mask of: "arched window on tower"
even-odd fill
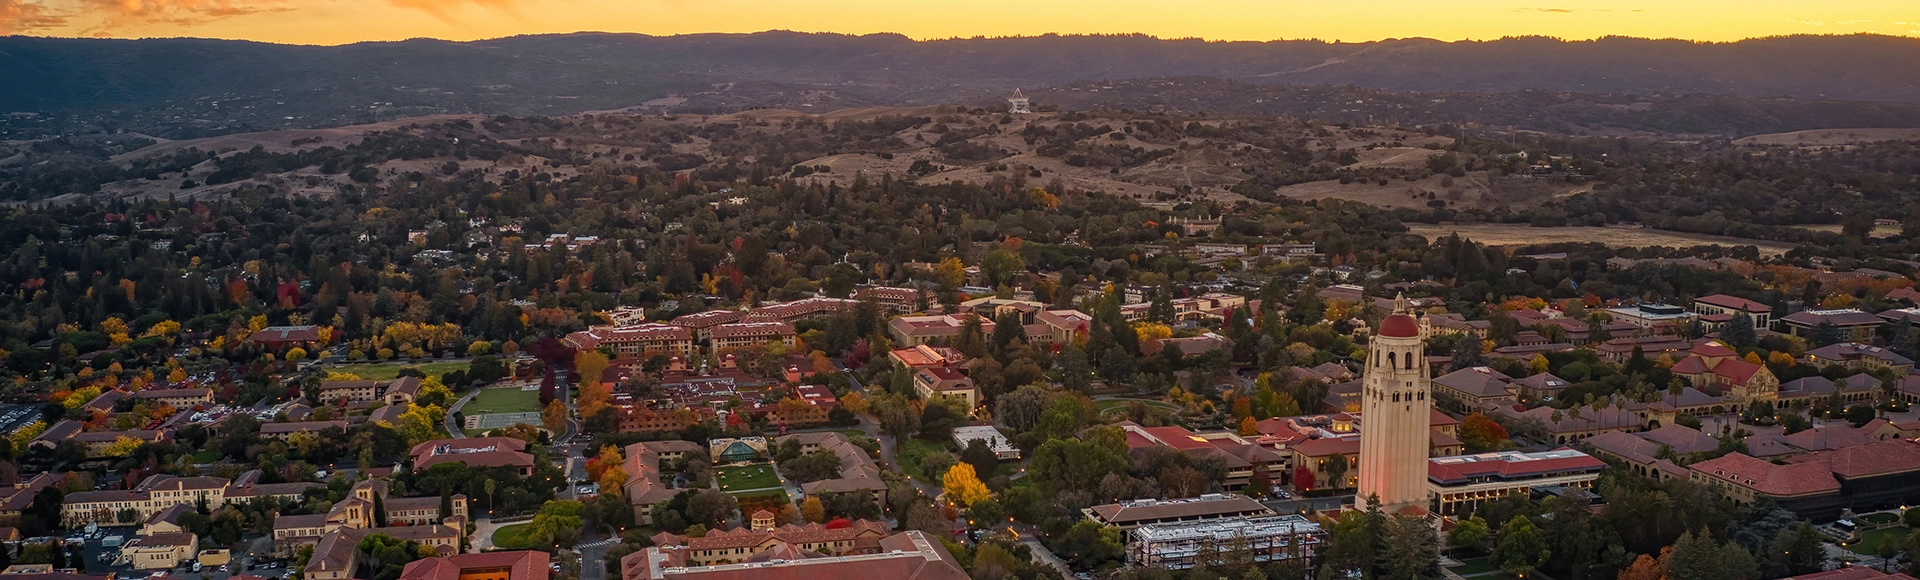
[[[1394,393],[1391,398],[1393,402],[1400,402],[1400,393]]]
[[[1396,358],[1398,353],[1389,352],[1388,357],[1388,367],[1397,367],[1398,365]]]
[[[1414,358],[1413,353],[1406,353],[1409,355],[1405,359],[1405,369],[1413,369]]]

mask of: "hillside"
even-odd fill
[[[518,37],[466,43],[425,40],[318,47],[191,39],[112,40],[0,37],[0,110],[41,115],[13,115],[0,128],[10,137],[128,128],[171,138],[282,128],[335,126],[430,114],[558,114],[627,107],[679,94],[708,92],[728,95],[705,104],[714,112],[773,106],[830,110],[855,106],[994,102],[1006,91],[1090,81],[1197,76],[1252,84],[1454,93],[1700,94],[1773,99],[1920,102],[1920,82],[1889,70],[1920,70],[1920,40],[1877,36],[1787,37],[1718,44],[1614,38],[1579,43],[1537,38],[1448,43],[1415,38],[1355,44],[1311,41],[1210,42],[1129,36],[1004,38],[914,41],[895,35],[856,36],[770,32],[744,35],[711,34],[662,37],[627,34],[577,34]],[[1824,126],[1762,127],[1776,133]]]

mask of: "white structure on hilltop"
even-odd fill
[[[1008,112],[1014,114],[1028,114],[1032,112],[1030,108],[1028,98],[1024,96],[1020,89],[1016,88],[1012,95],[1007,99],[1009,106]]]
[[[1429,366],[1425,363],[1419,323],[1411,314],[1405,296],[1396,299],[1393,312],[1383,319],[1370,343],[1364,376],[1361,410],[1366,427],[1362,432],[1356,506],[1366,506],[1370,497],[1377,497],[1384,509],[1390,512],[1413,506],[1425,507],[1428,502],[1427,475],[1431,404]]]

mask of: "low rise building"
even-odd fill
[[[650,525],[654,505],[671,499],[681,491],[670,487],[662,479],[662,465],[677,465],[689,455],[705,452],[705,448],[694,442],[679,440],[670,440],[638,443],[626,446],[623,469],[629,476],[624,486],[625,495],[634,511],[635,522],[642,525]]]
[[[938,540],[917,531],[907,531],[878,539],[878,549],[871,553],[844,555],[829,555],[805,549],[785,541],[773,541],[752,554],[744,554],[728,563],[700,565],[689,559],[693,550],[686,546],[656,546],[632,553],[621,559],[622,579],[627,580],[740,580],[750,578],[774,578],[797,579],[826,578],[906,580],[968,580],[968,574]]]
[[[792,325],[783,321],[761,321],[720,325],[711,330],[709,344],[710,352],[719,353],[733,349],[765,345],[771,343],[779,343],[792,348],[796,343],[796,331]]]
[[[147,389],[131,393],[136,400],[169,406],[179,409],[190,409],[200,405],[210,405],[213,401],[212,390],[207,388],[180,388],[176,389]]]
[[[933,294],[925,290],[916,288],[870,286],[855,289],[854,300],[870,301],[895,314],[903,315],[925,310],[933,298]]]
[[[1830,325],[1839,331],[1841,340],[1854,342],[1867,343],[1872,342],[1876,330],[1887,321],[1879,316],[1855,309],[1830,309],[1828,310],[1804,310],[1781,317],[1779,321],[1790,335],[1806,339],[1815,338],[1816,330],[1823,325]]]
[[[942,367],[933,367],[917,370],[913,376],[913,385],[922,400],[932,400],[937,396],[961,399],[965,401],[967,409],[972,409],[978,404],[979,398],[978,390],[971,379],[958,371]]]
[[[970,314],[959,315],[903,316],[891,319],[888,323],[889,331],[897,346],[906,347],[935,343],[947,343],[958,337],[970,321],[977,320],[981,327],[982,336],[990,336],[995,322]]]
[[[1906,374],[1914,368],[1914,361],[1889,349],[1851,342],[1842,342],[1810,350],[1805,353],[1805,362],[1818,366],[1837,365],[1860,371],[1869,371],[1879,369],[1887,369],[1902,375]]]
[[[1747,314],[1752,320],[1754,327],[1761,329],[1768,328],[1772,321],[1772,307],[1766,304],[1751,300],[1723,294],[1715,294],[1694,299],[1694,312],[1702,316]]]
[[[402,570],[397,580],[544,580],[550,577],[550,556],[547,552],[523,550],[452,555],[416,560],[407,564]]]
[[[572,333],[562,340],[567,345],[580,350],[593,350],[604,346],[613,350],[618,358],[629,358],[642,359],[657,355],[686,357],[694,353],[694,331],[686,327],[668,324],[650,323],[627,327],[597,327],[584,331]]]
[[[1527,494],[1534,488],[1556,486],[1563,488],[1589,489],[1606,466],[1605,462],[1581,452],[1565,448],[1557,450],[1531,453],[1509,451],[1434,458],[1429,458],[1429,512],[1448,517],[1470,512],[1483,504],[1509,496]]]
[[[1012,460],[1019,460],[1021,451],[1016,447],[994,426],[964,426],[953,428],[952,437],[955,443],[963,450],[969,447],[973,441],[982,441],[1001,461]]]
[[[415,472],[423,472],[440,463],[465,463],[469,468],[482,469],[496,467],[511,468],[523,477],[532,475],[534,458],[526,452],[526,441],[510,437],[483,437],[461,439],[441,439],[425,441],[411,448],[412,468]]]
[[[793,439],[799,443],[802,453],[811,453],[823,450],[834,454],[841,460],[840,473],[835,478],[801,484],[802,492],[807,496],[829,493],[854,493],[865,494],[879,505],[886,505],[887,486],[880,478],[880,469],[864,448],[855,445],[846,435],[836,432],[815,432],[790,435],[776,438],[774,444],[779,445]]]
[[[1639,304],[1641,305],[1610,308],[1605,311],[1616,321],[1627,323],[1644,330],[1662,326],[1674,326],[1684,324],[1698,315],[1679,306],[1664,304]]]
[[[1122,530],[1131,530],[1142,526],[1181,523],[1195,523],[1243,517],[1270,517],[1278,514],[1252,497],[1238,494],[1208,494],[1193,498],[1165,500],[1153,499],[1141,499],[1089,507],[1082,510],[1084,516],[1101,524],[1118,527]]]
[[[1269,563],[1294,558],[1313,559],[1321,545],[1327,541],[1327,533],[1317,524],[1298,514],[1269,517],[1240,517],[1195,523],[1169,523],[1144,526],[1130,530],[1125,548],[1128,565],[1183,570],[1201,566],[1219,566],[1231,562]]]

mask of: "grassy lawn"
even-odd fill
[[[943,443],[914,438],[897,442],[894,456],[901,472],[914,477],[927,477],[921,471],[921,460],[928,455],[940,451],[950,451]]]
[[[1905,538],[1911,531],[1903,526],[1896,526],[1863,533],[1861,540],[1845,547],[1856,554],[1868,556],[1876,556],[1881,542],[1888,538],[1893,538],[1895,542],[1903,543]]]
[[[420,364],[397,362],[388,362],[373,364],[350,364],[335,368],[328,367],[328,371],[347,372],[369,380],[391,380],[397,377],[397,373],[404,368],[414,368],[420,370],[424,375],[434,376],[455,370],[465,370],[470,364],[466,362],[432,362]]]
[[[1874,525],[1883,525],[1898,522],[1900,518],[1897,514],[1882,512],[1880,513],[1874,513],[1856,517],[1854,519]]]
[[[1477,574],[1482,574],[1496,571],[1497,569],[1491,562],[1489,558],[1483,557],[1471,558],[1462,560],[1462,565],[1448,568],[1453,572],[1462,576],[1469,576]]]
[[[783,490],[768,491],[734,494],[736,498],[744,502],[750,502],[756,500],[769,503],[773,500],[777,499],[779,503],[791,503],[790,496]]]
[[[1095,401],[1096,406],[1100,411],[1104,412],[1116,409],[1122,409],[1131,403],[1136,401],[1144,403],[1150,407],[1155,407],[1178,413],[1181,409],[1169,403],[1163,401],[1143,399],[1112,399],[1108,400]]]
[[[504,526],[497,529],[492,538],[492,542],[495,547],[506,549],[527,549],[527,535],[530,526],[524,523]]]
[[[484,389],[464,406],[460,409],[463,414],[470,415],[489,413],[503,413],[540,412],[539,390],[523,390],[518,387],[497,388]]]
[[[206,464],[213,463],[220,460],[224,455],[219,451],[211,449],[205,449],[195,452],[192,456],[192,460],[194,464]]]
[[[715,470],[716,479],[721,491],[730,492],[737,490],[751,490],[773,488],[779,488],[782,484],[772,464],[762,464],[749,466],[720,468]]]

